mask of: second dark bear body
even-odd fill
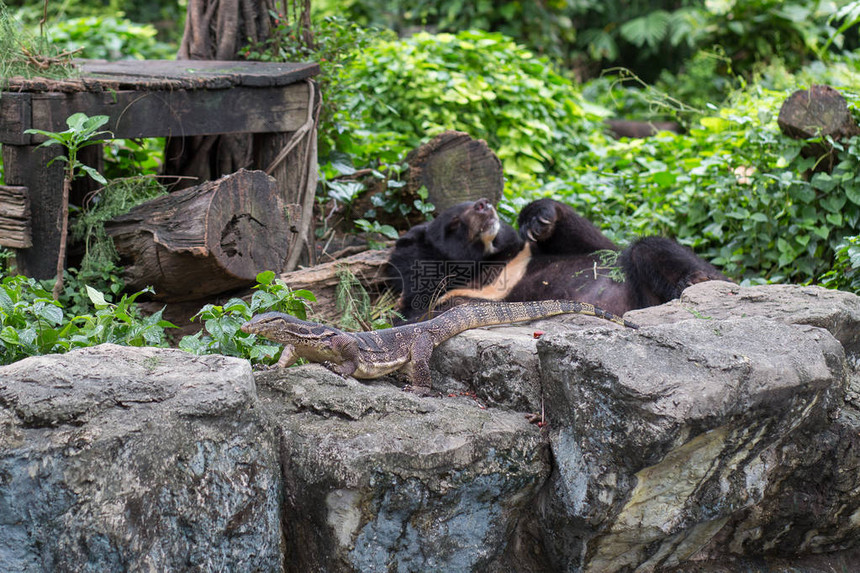
[[[637,240],[618,255],[618,263],[625,277],[622,283],[614,280],[600,262],[599,252],[621,250],[589,221],[564,204],[546,198],[527,205],[519,215],[519,233],[499,220],[492,206],[483,199],[451,207],[433,221],[415,227],[398,240],[389,265],[390,284],[402,294],[400,309],[408,321],[420,319],[438,302],[444,307],[471,299],[517,301],[563,299],[587,302],[619,315],[629,310],[660,304],[677,297],[686,286],[707,280],[727,280],[717,269],[677,242],[663,237],[647,237]]]

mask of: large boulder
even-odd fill
[[[556,467],[541,500],[549,549],[562,569],[591,571],[654,570],[682,562],[705,547],[729,521],[762,501],[788,466],[795,468],[805,461],[780,449],[797,429],[824,429],[840,403],[847,380],[842,346],[826,331],[812,327],[796,327],[764,319],[745,318],[715,322],[699,319],[651,327],[636,333],[592,330],[547,336],[538,343],[550,428],[550,438]]]
[[[531,500],[550,472],[546,444],[539,430],[518,414],[482,408],[471,398],[430,399],[417,397],[387,383],[366,384],[338,376],[316,365],[258,376],[261,399],[281,437],[284,484],[287,571],[482,571],[503,561],[508,541]]]
[[[254,407],[257,399],[252,373],[247,361],[218,356],[194,357],[182,351],[105,345],[60,355],[34,357],[0,369],[0,568],[5,572],[80,571],[273,571],[282,568],[280,501],[281,487],[276,442]]]

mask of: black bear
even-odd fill
[[[432,311],[472,299],[515,301],[564,299],[588,302],[620,316],[629,310],[656,305],[678,297],[687,286],[708,280],[727,280],[718,270],[685,247],[670,239],[652,236],[640,239],[623,250],[602,234],[598,228],[567,205],[550,199],[541,199],[526,206],[518,216],[519,234],[510,226],[500,221],[494,207],[485,199],[453,206],[431,222],[416,226],[398,240],[389,262],[389,285],[402,294],[399,310],[408,321],[420,319]],[[618,260],[613,264],[623,272],[623,277],[615,276],[602,261],[604,257]]]

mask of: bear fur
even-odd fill
[[[639,239],[623,250],[602,234],[598,228],[567,205],[550,199],[541,199],[526,206],[518,216],[519,233],[499,219],[494,207],[484,198],[449,208],[432,221],[414,227],[397,241],[388,266],[388,284],[401,295],[398,309],[407,321],[418,320],[436,311],[470,300],[489,300],[518,301],[564,299],[590,303],[620,316],[629,310],[661,304],[678,297],[687,286],[708,280],[727,280],[721,272],[687,248],[668,238],[652,236]],[[623,279],[615,271],[619,268],[623,273]],[[616,259],[608,265],[602,261]]]

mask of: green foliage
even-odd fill
[[[117,304],[108,303],[100,292],[90,287],[86,290],[96,312],[84,314],[72,314],[65,312],[61,303],[53,299],[50,292],[46,290],[34,279],[21,276],[5,277],[0,284],[0,363],[7,364],[27,357],[51,353],[62,353],[72,349],[108,343],[136,346],[163,346],[165,342],[164,329],[175,326],[161,318],[161,310],[147,317],[141,317],[134,306],[134,301],[143,291],[129,296],[124,294]]]
[[[422,33],[400,41],[379,41],[370,46],[362,59],[350,68],[347,80],[352,92],[348,102],[334,118],[340,129],[353,132],[354,147],[342,150],[354,154],[358,163],[365,164],[377,159],[392,162],[428,138],[448,129],[457,129],[486,140],[502,160],[507,176],[516,184],[544,174],[564,171],[564,157],[586,148],[589,132],[594,131],[597,116],[591,112],[571,82],[555,72],[550,64],[500,34],[467,31],[455,35]]]
[[[811,282],[831,268],[835,251],[845,238],[860,231],[860,137],[837,145],[839,161],[832,174],[807,175],[818,160],[799,154],[804,142],[783,137],[776,123],[776,112],[792,90],[774,91],[755,86],[735,92],[725,107],[697,120],[685,135],[666,133],[643,140],[606,141],[572,158],[573,171],[566,177],[546,182],[536,193],[510,198],[504,212],[514,212],[529,200],[547,194],[569,203],[620,242],[645,233],[672,235],[724,269],[729,276],[754,282],[769,281]]]
[[[240,52],[245,58],[251,60],[287,62],[315,62],[319,64],[321,72],[316,78],[323,94],[323,107],[320,118],[319,133],[320,156],[326,157],[336,148],[342,147],[338,142],[343,139],[349,139],[350,134],[338,129],[331,121],[353,88],[345,78],[345,71],[360,57],[362,52],[380,32],[363,28],[341,17],[329,16],[313,21],[310,37],[303,34],[296,22],[290,22],[283,14],[271,12],[274,25],[270,36],[262,42],[249,44]]]
[[[348,0],[344,2],[321,2],[323,13],[347,13],[351,19],[365,24],[385,26],[404,34],[417,28],[453,33],[473,29],[504,33],[538,52],[588,75],[600,67],[624,65],[649,81],[654,81],[661,69],[675,74],[692,54],[719,45],[733,61],[735,71],[751,72],[756,63],[780,57],[795,67],[834,48],[843,49],[847,32],[860,21],[860,11],[856,2],[823,2],[812,0],[665,0],[644,2],[623,0],[553,0],[545,2],[438,0],[421,0],[405,5],[394,0]]]
[[[166,190],[155,177],[142,176],[137,177],[113,179],[97,192],[90,195],[85,205],[77,214],[70,226],[71,239],[84,245],[84,253],[77,282],[93,286],[104,292],[118,293],[124,286],[119,278],[121,269],[117,267],[120,261],[112,240],[107,234],[104,228],[105,223],[117,216],[126,213],[137,205],[167,194]],[[83,300],[82,284],[78,289],[77,300]]]
[[[145,139],[113,139],[105,142],[104,167],[104,174],[107,179],[122,178],[140,175],[155,175],[159,173],[162,163],[162,159],[166,138],[147,138]]]
[[[552,0],[537,2],[477,0],[421,0],[405,3],[394,0],[350,0],[335,2],[324,0],[315,0],[314,4],[324,13],[346,14],[349,19],[370,26],[386,27],[403,34],[425,27],[441,32],[455,33],[463,30],[472,29],[497,32],[517,39],[533,48],[539,53],[557,59],[567,59],[576,36],[576,26],[570,16],[572,7],[583,3],[575,0]]]
[[[826,287],[854,292],[860,295],[860,236],[845,237],[844,242],[837,247],[835,260],[833,268],[822,275],[821,284]]]
[[[27,31],[17,19],[13,17],[6,5],[0,0],[0,56],[0,88],[4,80],[17,75],[26,78],[39,76],[53,78],[64,78],[73,76],[77,73],[68,57],[61,55],[61,49],[57,46],[51,44],[45,36],[35,36]],[[51,63],[54,65],[42,65]]]
[[[337,272],[338,283],[336,287],[336,305],[341,314],[338,326],[344,330],[359,331],[366,331],[391,327],[395,314],[393,300],[382,296],[374,307],[368,292],[352,273],[345,268]]]
[[[61,132],[52,132],[36,129],[28,129],[23,133],[40,135],[49,138],[38,147],[45,147],[59,144],[65,146],[68,152],[68,156],[57,156],[49,162],[48,166],[58,160],[67,164],[66,169],[68,179],[88,175],[98,182],[103,184],[107,182],[96,169],[77,161],[77,152],[84,147],[100,143],[99,137],[110,132],[97,130],[109,121],[109,116],[97,116],[89,117],[82,113],[76,113],[66,119],[68,129]]]
[[[376,236],[381,236],[390,240],[396,240],[399,236],[398,231],[390,225],[384,225],[375,220],[371,222],[366,219],[359,219],[355,221],[356,227],[369,236],[368,243],[371,249],[378,249],[385,248],[385,243],[375,239]]]
[[[183,337],[179,343],[180,348],[194,354],[221,354],[249,359],[254,363],[273,364],[279,359],[281,347],[255,335],[245,333],[240,330],[241,325],[258,313],[273,311],[284,312],[302,319],[306,319],[307,303],[317,300],[308,290],[292,290],[270,270],[257,275],[258,284],[249,304],[238,298],[231,299],[223,305],[206,305],[194,316],[201,318],[206,330],[193,335]]]
[[[94,15],[57,22],[49,28],[48,35],[52,43],[64,50],[71,51],[82,49],[76,57],[113,60],[128,59],[169,59],[175,57],[176,48],[156,40],[156,30],[152,25],[138,24],[117,16]]]

